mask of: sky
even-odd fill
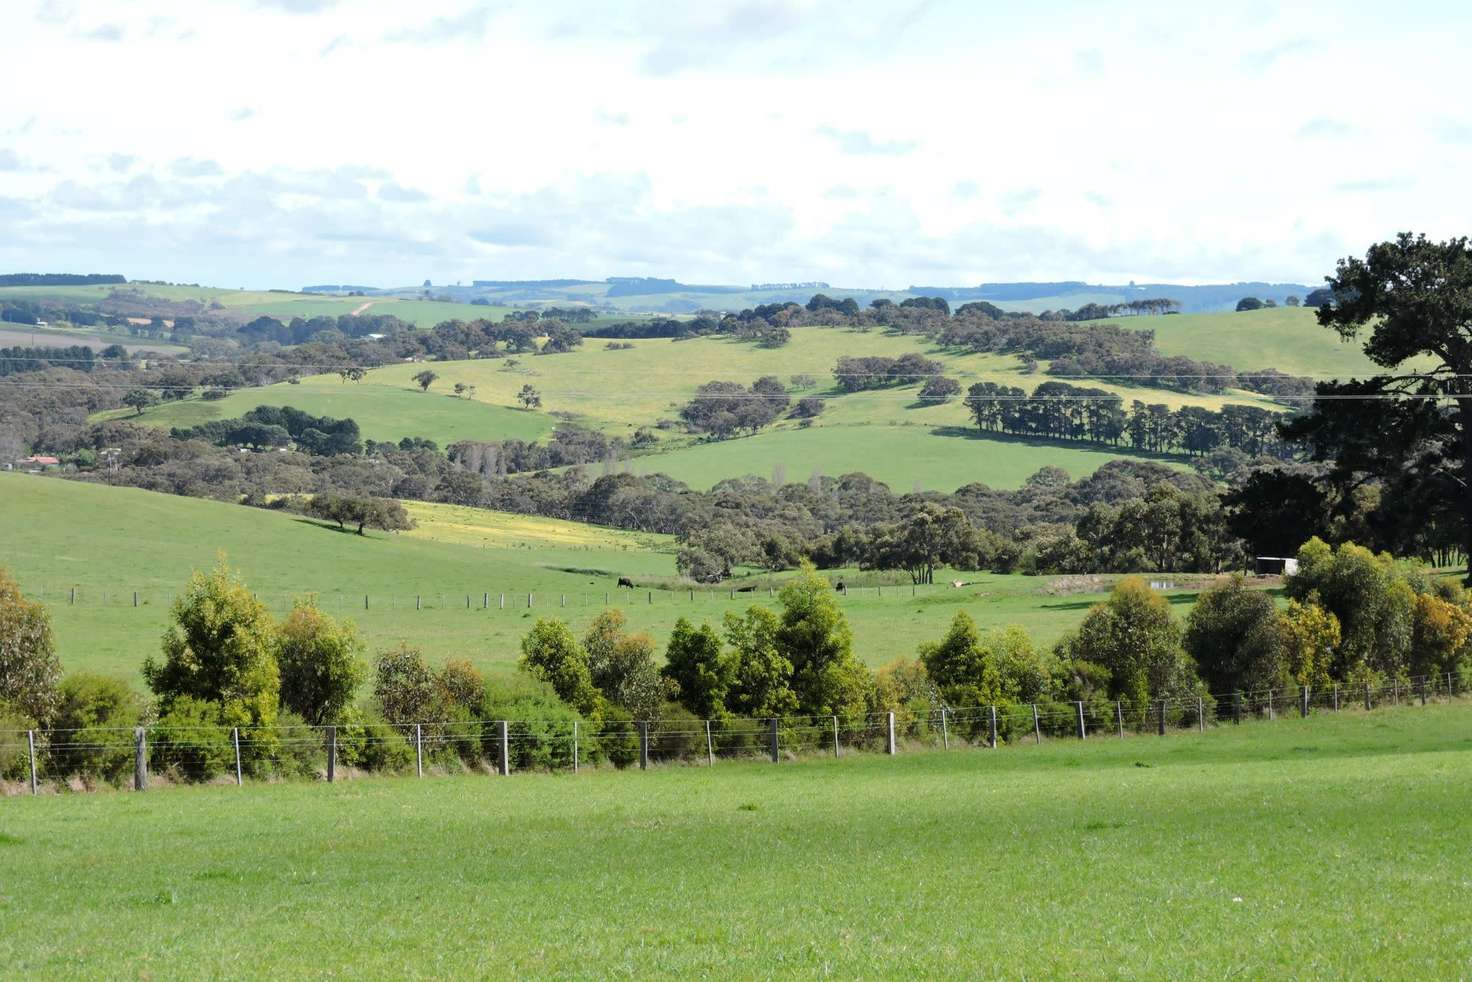
[[[951,0],[710,0],[675,2],[247,0],[0,0],[0,271],[120,272],[130,277],[262,288],[338,282],[379,286],[558,277],[665,276],[702,284],[812,280],[872,289],[1025,280],[1319,283],[1337,260],[1405,229],[1443,238],[1472,231],[1472,110],[1463,69],[1472,8],[1454,3],[1196,3]]]

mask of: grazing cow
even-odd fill
[[[756,588],[754,585],[746,585],[748,586],[738,587],[736,592],[741,593],[745,593],[754,592]]]
[[[635,586],[631,578],[620,576],[617,582],[617,586],[621,588],[626,587],[632,590]]]
[[[846,587],[843,581],[841,580],[836,583],[835,587],[835,591],[846,595]]]

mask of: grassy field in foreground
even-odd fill
[[[1464,819],[1472,805],[1472,708],[1464,703],[1225,726],[1206,733],[923,753],[582,774],[405,778],[14,798],[0,803],[0,963],[16,976],[493,976],[1186,977],[1463,977],[1472,971],[1466,912],[1472,905],[1472,846]]]
[[[0,559],[30,596],[43,598],[51,612],[65,669],[104,671],[136,677],[146,656],[157,653],[172,594],[186,583],[191,570],[209,568],[220,550],[274,612],[285,612],[294,596],[315,593],[323,609],[356,622],[373,652],[404,642],[420,646],[433,658],[464,657],[486,669],[510,668],[519,656],[519,641],[538,616],[561,616],[580,632],[603,607],[604,596],[626,609],[631,628],[650,632],[662,646],[679,616],[719,624],[724,613],[771,602],[763,586],[753,593],[658,588],[675,575],[671,539],[465,508],[412,505],[421,528],[410,534],[356,536],[296,516],[212,501],[17,474],[0,474]],[[940,637],[956,611],[967,610],[983,627],[1020,623],[1041,643],[1050,643],[1074,626],[1101,594],[1050,596],[1047,578],[966,573],[970,586],[957,590],[943,584],[912,591],[908,585],[855,589],[840,601],[854,631],[856,653],[872,666],[913,654],[918,643]],[[1193,592],[1168,594],[1183,616],[1195,599]],[[633,592],[616,588],[619,574],[650,585]],[[858,583],[852,570],[827,573]],[[501,592],[509,595],[506,610],[498,607]],[[68,601],[72,586],[79,590],[75,606]]]

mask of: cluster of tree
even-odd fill
[[[73,286],[123,284],[127,282],[124,276],[116,274],[66,274],[44,273],[14,273],[12,274],[0,274],[0,287],[27,286]]]
[[[477,441],[460,441],[447,448],[449,458],[460,467],[487,478],[504,477],[511,474],[548,470],[559,467],[616,461],[626,454],[631,444],[618,437],[611,438],[600,432],[565,423],[555,429],[551,441],[546,444],[511,439],[493,442]],[[640,430],[635,435],[631,445],[640,446],[652,440],[647,430]]]
[[[694,430],[705,433],[716,439],[724,439],[743,431],[753,433],[774,421],[787,409],[791,401],[785,386],[774,376],[763,376],[747,387],[738,382],[713,381],[700,385],[690,402],[681,408],[679,415]]]
[[[1112,304],[1087,303],[1076,310],[1065,309],[1046,312],[1039,316],[1043,319],[1054,319],[1076,322],[1117,317],[1124,315],[1131,316],[1171,314],[1179,311],[1182,305],[1180,301],[1167,298],[1143,298]]]
[[[845,392],[852,392],[913,384],[940,374],[944,369],[944,364],[915,353],[909,353],[896,357],[876,356],[854,357],[843,356],[838,359],[833,372],[838,388]]]
[[[98,353],[88,346],[48,347],[25,347],[21,346],[0,348],[0,377],[27,372],[39,372],[58,366],[85,373],[92,371],[100,359],[126,360],[128,353],[120,346],[112,344]]]
[[[1122,398],[1105,390],[1050,381],[1038,385],[1030,396],[1021,388],[984,382],[969,387],[964,403],[980,431],[1118,446],[1122,443],[1151,452],[1179,452],[1200,457],[1224,445],[1254,456],[1262,455],[1289,456],[1293,448],[1280,438],[1277,425],[1280,415],[1252,406],[1227,405],[1216,411],[1188,406],[1173,410],[1163,404],[1144,404],[1136,399],[1126,411]]]
[[[305,453],[321,456],[356,455],[363,451],[358,423],[350,418],[340,419],[316,416],[288,406],[282,407],[261,406],[249,411],[239,418],[211,421],[192,427],[171,429],[171,435],[178,440],[201,440],[220,446],[245,446],[261,449],[285,447],[293,444]]]

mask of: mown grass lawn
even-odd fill
[[[877,756],[558,775],[432,777],[11,798],[0,802],[0,963],[14,976],[488,976],[1191,977],[1460,977],[1472,972],[1472,848],[1466,817],[1472,805],[1472,705],[1464,703],[1242,724],[1193,733]]]

